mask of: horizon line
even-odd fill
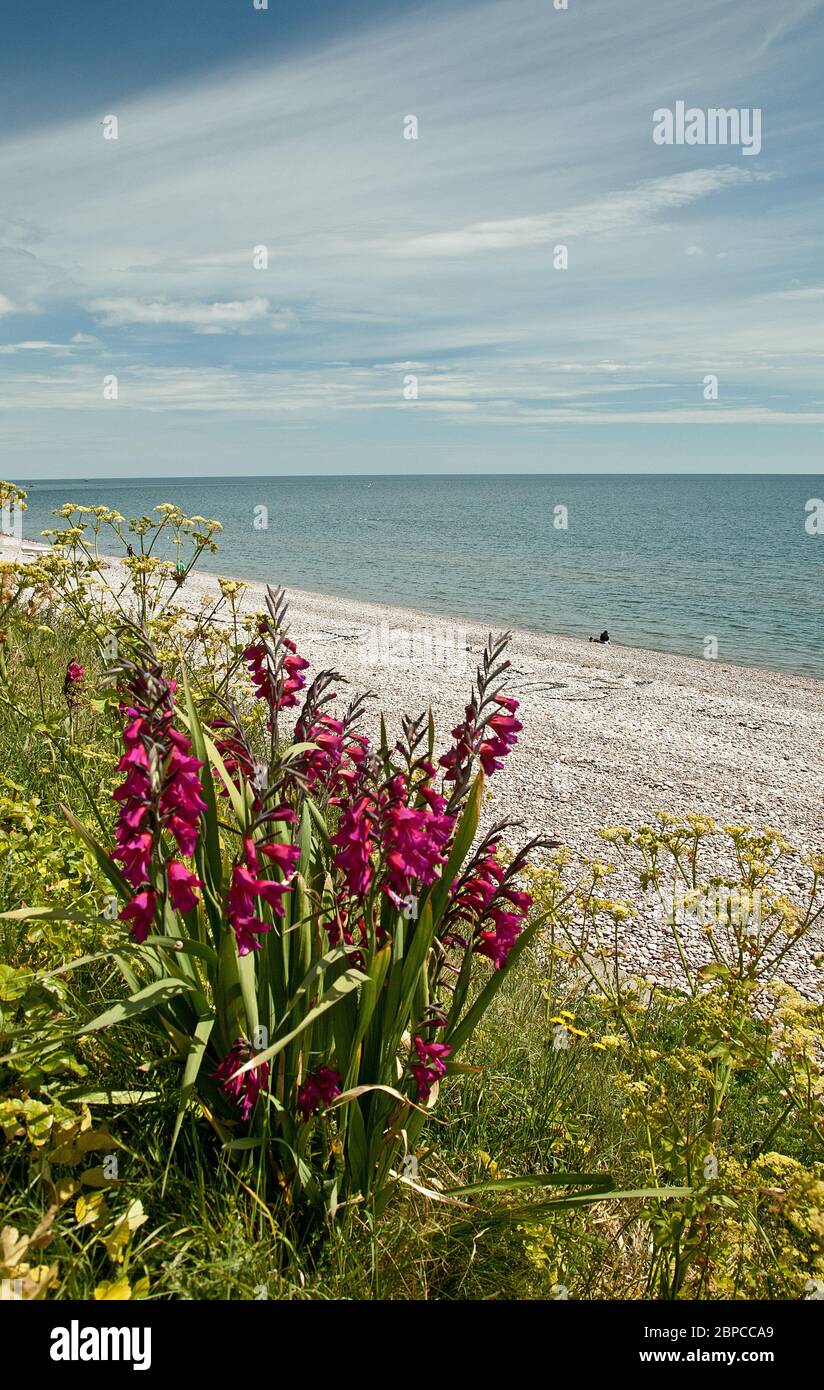
[[[818,471],[805,470],[795,473],[781,471],[721,472],[714,470],[651,472],[624,470],[609,472],[553,470],[520,472],[469,472],[373,473],[263,474],[216,474],[205,477],[199,474],[130,475],[51,477],[34,478],[10,477],[6,480],[14,485],[53,484],[69,484],[161,482],[231,482],[348,480],[398,480],[414,478],[447,478],[456,479],[568,477],[579,478],[613,478],[628,477],[650,479],[679,478],[736,478],[740,479],[824,477],[824,467]]]

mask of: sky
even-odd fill
[[[80,0],[46,5],[0,4],[0,478],[464,472],[824,472],[824,181],[820,106],[823,0],[566,0],[496,0],[486,3],[303,0],[301,4],[247,0]],[[655,142],[656,114],[677,104],[760,113],[761,146]]]

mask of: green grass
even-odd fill
[[[149,1029],[117,1029],[88,1056],[89,1064],[114,1087],[143,1084],[159,1091],[159,1101],[143,1106],[94,1109],[122,1145],[118,1158],[124,1199],[140,1198],[148,1219],[133,1241],[128,1269],[132,1279],[148,1275],[152,1297],[199,1299],[301,1298],[310,1299],[544,1299],[558,1279],[526,1249],[536,1236],[517,1224],[455,1235],[456,1212],[411,1190],[400,1194],[377,1225],[361,1209],[341,1213],[337,1225],[300,1249],[286,1211],[264,1211],[220,1153],[209,1127],[192,1111],[184,1126],[164,1189],[169,1140],[176,1110],[176,1068],[148,1051],[155,1039]],[[501,993],[468,1059],[483,1067],[478,1073],[446,1081],[438,1114],[423,1136],[419,1177],[422,1186],[448,1188],[483,1178],[489,1159],[502,1174],[524,1174],[556,1168],[612,1171],[621,1183],[637,1181],[639,1134],[626,1127],[619,1098],[599,1054],[582,1041],[566,1051],[553,1050],[541,989],[522,980]],[[552,1267],[559,1266],[571,1298],[643,1297],[646,1248],[638,1202],[560,1215],[545,1230],[553,1232]],[[98,1282],[113,1275],[105,1251],[87,1230],[77,1230],[68,1209],[47,1254],[60,1265],[60,1297],[91,1298]],[[47,1201],[42,1182],[33,1179],[23,1143],[9,1144],[2,1169],[3,1222],[30,1232],[41,1218]],[[730,1102],[730,1121],[746,1137],[753,1132],[753,1086],[743,1082]]]

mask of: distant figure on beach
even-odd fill
[[[134,549],[130,542],[127,546],[127,556],[130,558],[134,558],[135,554]]]
[[[598,638],[592,637],[588,638],[590,642],[597,642],[603,644],[608,644],[610,640],[608,631],[605,629]]]

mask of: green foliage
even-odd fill
[[[65,817],[44,808],[40,796],[26,796],[23,787],[0,774],[0,902],[10,905],[51,908],[70,900],[79,914],[85,910],[95,914],[102,892],[102,881],[91,854],[66,832]],[[100,944],[102,931],[99,920],[86,925],[43,916],[33,919],[27,926],[25,944],[33,949],[24,952],[31,958],[52,961],[55,955],[77,955]],[[14,934],[19,937],[19,926]]]
[[[60,1026],[67,1000],[67,991],[61,980],[51,977],[39,978],[31,972],[0,964],[0,1051],[4,1063],[19,1080],[19,1084],[27,1090],[38,1090],[53,1078],[65,1075],[84,1075],[86,1069],[76,1056],[66,1029]]]
[[[721,836],[709,818],[661,816],[657,827],[611,828],[602,837],[636,858],[640,901],[652,890],[664,908],[658,918],[674,940],[684,980],[680,989],[651,984],[625,974],[616,932],[635,916],[632,904],[603,897],[600,887],[611,867],[594,863],[576,888],[567,911],[554,916],[553,961],[574,983],[576,1006],[589,1045],[601,1052],[611,1089],[621,1100],[621,1122],[636,1139],[633,1159],[648,1184],[685,1184],[686,1198],[647,1203],[643,1216],[651,1243],[643,1293],[653,1297],[755,1296],[757,1268],[773,1296],[798,1297],[821,1275],[820,1186],[824,1168],[824,1010],[820,1001],[804,999],[776,974],[790,949],[810,938],[824,910],[824,863],[818,855],[801,861],[809,877],[795,906],[775,885],[784,860],[795,852],[777,831],[728,827]],[[537,897],[557,901],[562,865],[538,875]],[[708,949],[702,966],[686,948],[686,928],[700,923]],[[771,1189],[765,1175],[770,1162],[788,1178]]]

